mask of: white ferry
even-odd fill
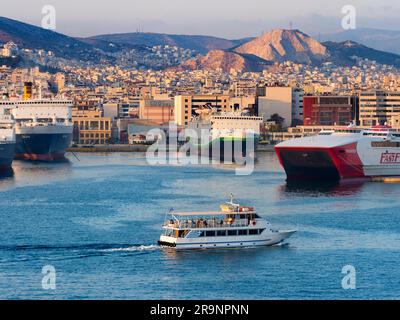
[[[197,139],[190,139],[191,150],[196,150],[198,154],[207,155],[211,158],[226,162],[240,162],[244,160],[248,157],[254,157],[254,153],[257,149],[260,133],[260,129],[263,119],[262,117],[252,116],[245,113],[223,113],[209,116],[209,124],[202,123],[197,120],[192,122],[189,127],[194,130],[203,129],[209,130],[205,140],[203,134],[199,134]]]
[[[352,126],[326,131],[322,131],[319,135],[289,140],[278,144],[275,149],[281,164],[286,172],[288,180],[310,179],[327,180],[334,180],[391,176],[400,176],[400,132],[386,125],[379,125],[368,129],[363,129]]]
[[[28,100],[0,100],[0,108],[9,108],[16,123],[15,130],[16,137],[15,156],[16,159],[51,161],[55,160],[63,159],[67,148],[70,146],[73,134],[72,111],[72,101],[64,100],[36,99],[30,99]]]
[[[272,227],[271,224],[259,216],[256,212],[253,207],[243,206],[233,202],[233,196],[231,196],[231,200],[221,205],[221,211],[215,212],[176,212],[172,211],[167,215],[166,220],[163,226],[164,232],[158,241],[159,245],[166,247],[172,247],[178,249],[202,249],[225,248],[233,248],[263,246],[269,246],[279,244],[294,234],[297,230],[277,230]]]

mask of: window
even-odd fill
[[[239,230],[239,235],[246,235],[249,233],[247,231],[249,230]]]
[[[214,237],[215,235],[215,231],[206,231],[206,237]]]
[[[237,234],[237,230],[228,230],[228,236],[236,236]]]
[[[221,230],[217,231],[217,236],[226,236],[226,231],[224,230]]]
[[[249,230],[249,235],[258,235],[259,233],[259,229],[253,229]]]

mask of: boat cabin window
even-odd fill
[[[165,233],[166,237],[167,236],[178,238],[185,238],[189,232],[191,230],[169,230],[167,229]]]
[[[165,236],[172,237],[174,236],[174,230],[168,229],[166,229]]]
[[[382,148],[399,148],[400,146],[400,142],[391,141],[385,140],[387,141],[375,141],[371,142],[371,146],[377,148],[381,147]]]
[[[199,235],[198,237],[213,237],[218,236],[216,237],[232,236],[236,236],[241,235],[239,236],[254,235],[258,235],[262,233],[265,229],[260,229],[240,230],[235,229],[233,230],[228,230],[208,231],[202,231]]]
[[[265,229],[250,229],[249,231],[249,235],[258,235],[262,233]]]

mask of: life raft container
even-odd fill
[[[242,206],[239,208],[239,212],[250,212],[254,211],[254,207],[246,206]]]

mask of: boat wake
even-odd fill
[[[136,246],[123,247],[115,248],[103,249],[102,252],[123,252],[150,251],[159,250],[160,248],[160,246],[156,245],[134,245]]]

